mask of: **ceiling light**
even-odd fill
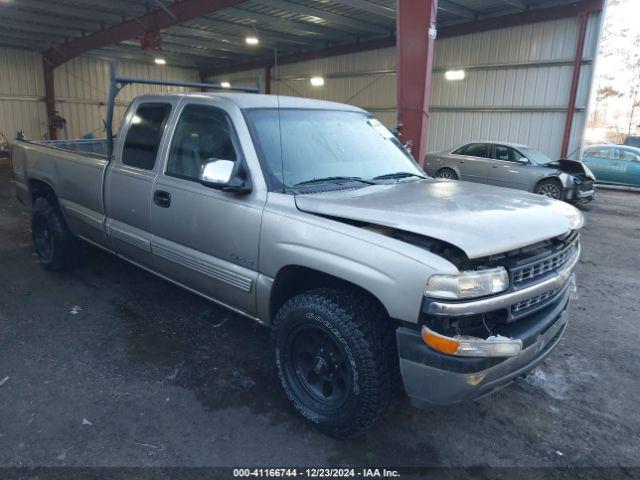
[[[259,39],[255,36],[247,36],[245,39],[246,44],[251,45],[258,45],[259,43]]]
[[[445,72],[445,78],[448,80],[453,80],[451,81],[459,80],[463,80],[465,77],[465,71],[463,70],[449,70]]]
[[[231,87],[231,86],[230,82],[226,81],[224,81],[220,83],[220,86],[223,88],[227,88],[227,89]]]
[[[310,82],[312,86],[317,87],[323,86],[325,82],[324,78],[320,76],[315,76],[310,78]]]
[[[166,65],[166,60],[163,58],[162,58],[159,57],[154,59],[155,64],[160,65]]]

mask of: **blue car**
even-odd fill
[[[582,161],[593,173],[598,183],[616,185],[640,187],[640,148],[623,145],[594,145],[584,148],[582,156]]]

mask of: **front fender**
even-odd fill
[[[292,199],[280,198],[276,201],[269,201],[264,213],[261,232],[259,269],[262,274],[274,279],[282,268],[292,265],[304,267],[336,277],[356,285],[371,293],[381,302],[391,317],[416,324],[420,311],[420,307],[428,278],[435,273],[458,273],[456,267],[446,260],[425,250],[365,229],[297,210]],[[265,299],[268,295],[260,294],[258,298]]]

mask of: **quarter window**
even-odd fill
[[[134,167],[146,170],[153,170],[155,163],[159,146],[167,119],[171,109],[171,105],[162,103],[146,103],[138,106],[136,111],[131,120],[125,141],[122,154],[122,163]]]
[[[191,180],[199,180],[201,168],[205,161],[211,159],[220,159],[236,161],[237,157],[230,134],[230,125],[225,114],[221,110],[211,107],[200,105],[190,105],[185,107],[180,117],[170,149],[166,172],[167,174]]]

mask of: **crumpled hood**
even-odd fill
[[[422,235],[450,243],[463,250],[469,258],[478,258],[512,250],[563,234],[582,226],[583,222],[582,214],[569,204],[521,191],[460,181],[429,179],[423,180],[371,186],[357,189],[298,195],[294,198],[298,208],[305,212],[375,224]]]
[[[593,180],[595,178],[592,173],[582,162],[574,160],[566,159],[561,159],[547,164],[544,166],[556,168],[561,172],[567,173],[573,175],[584,176]]]

